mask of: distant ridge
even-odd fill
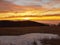
[[[15,21],[3,20],[4,21],[0,21],[0,27],[23,27],[36,26],[50,26],[47,24],[39,23],[32,21],[27,20],[25,21]]]

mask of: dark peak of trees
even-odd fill
[[[47,24],[45,24],[32,21],[27,20],[25,21],[15,21],[3,20],[4,21],[0,21],[0,27],[22,27],[20,26],[24,27],[28,26],[26,27],[31,26],[50,26]]]
[[[60,22],[59,24],[56,26],[60,26]]]

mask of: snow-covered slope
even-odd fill
[[[60,38],[59,35],[55,34],[51,34],[39,33],[31,33],[29,34],[22,35],[16,36],[0,36],[0,45],[33,45],[34,41],[35,43],[36,41],[37,45],[42,45],[41,40],[46,39],[50,39],[54,38],[52,39]]]

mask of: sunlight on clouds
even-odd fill
[[[60,20],[60,16],[55,15],[58,14],[60,15],[60,1],[59,3],[60,0],[3,0],[10,3],[7,4],[9,4],[8,7],[6,3],[6,5],[7,6],[3,5],[1,9],[3,8],[4,10],[5,8],[3,7],[6,7],[7,10],[11,11],[9,12],[3,13],[5,12],[0,13],[0,20]],[[51,16],[46,16],[46,15],[50,15]],[[13,6],[10,5],[11,3],[12,5]],[[16,7],[16,5],[17,5],[17,6]],[[36,8],[37,7],[39,8]],[[57,10],[54,10],[55,9]],[[18,11],[17,12],[17,10],[18,10]],[[53,15],[55,16],[52,16]],[[35,17],[34,18],[34,16],[35,16]]]
[[[12,21],[16,20],[15,21],[19,20],[20,21],[26,20],[37,21],[46,21],[50,20],[53,21],[51,20],[59,21],[60,20],[60,16],[45,16],[41,17],[20,17],[10,18],[6,17],[8,18],[0,18],[1,21],[1,19],[4,20],[14,20]]]
[[[1,14],[0,19],[1,20],[41,20],[39,21],[44,20],[60,20],[60,15],[60,11],[52,11],[42,12],[37,10],[33,10],[31,11],[27,11],[20,13],[1,13],[0,16]],[[58,16],[54,14],[59,14]],[[47,16],[48,15],[50,16]]]
[[[51,11],[46,11],[34,10],[29,11],[31,10],[27,11],[26,11],[19,13],[20,12],[14,13],[11,12],[7,13],[0,13],[0,18],[3,17],[8,17],[15,16],[13,17],[20,16],[24,16],[22,17],[26,16],[24,17],[29,16],[27,17],[32,16],[39,16],[50,15],[60,14],[60,13],[59,9],[58,11],[53,10]],[[56,16],[57,16],[58,15],[56,15]]]
[[[13,13],[12,12],[10,13],[10,12],[9,13],[0,13],[0,17],[10,17],[10,16],[39,16],[40,15],[41,16],[43,14],[42,12],[44,12],[44,11],[40,11],[40,10],[27,10],[20,13],[21,12]],[[42,14],[41,13],[42,13]],[[41,14],[41,15],[40,14]]]
[[[60,11],[49,11],[42,13],[42,15],[48,15],[60,14]],[[58,15],[56,15],[56,16],[57,16]]]

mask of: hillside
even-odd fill
[[[25,21],[10,21],[4,20],[6,21],[0,21],[0,27],[24,27],[28,26],[26,27],[33,26],[50,26],[47,24],[45,24],[32,21],[27,21],[29,20]]]

